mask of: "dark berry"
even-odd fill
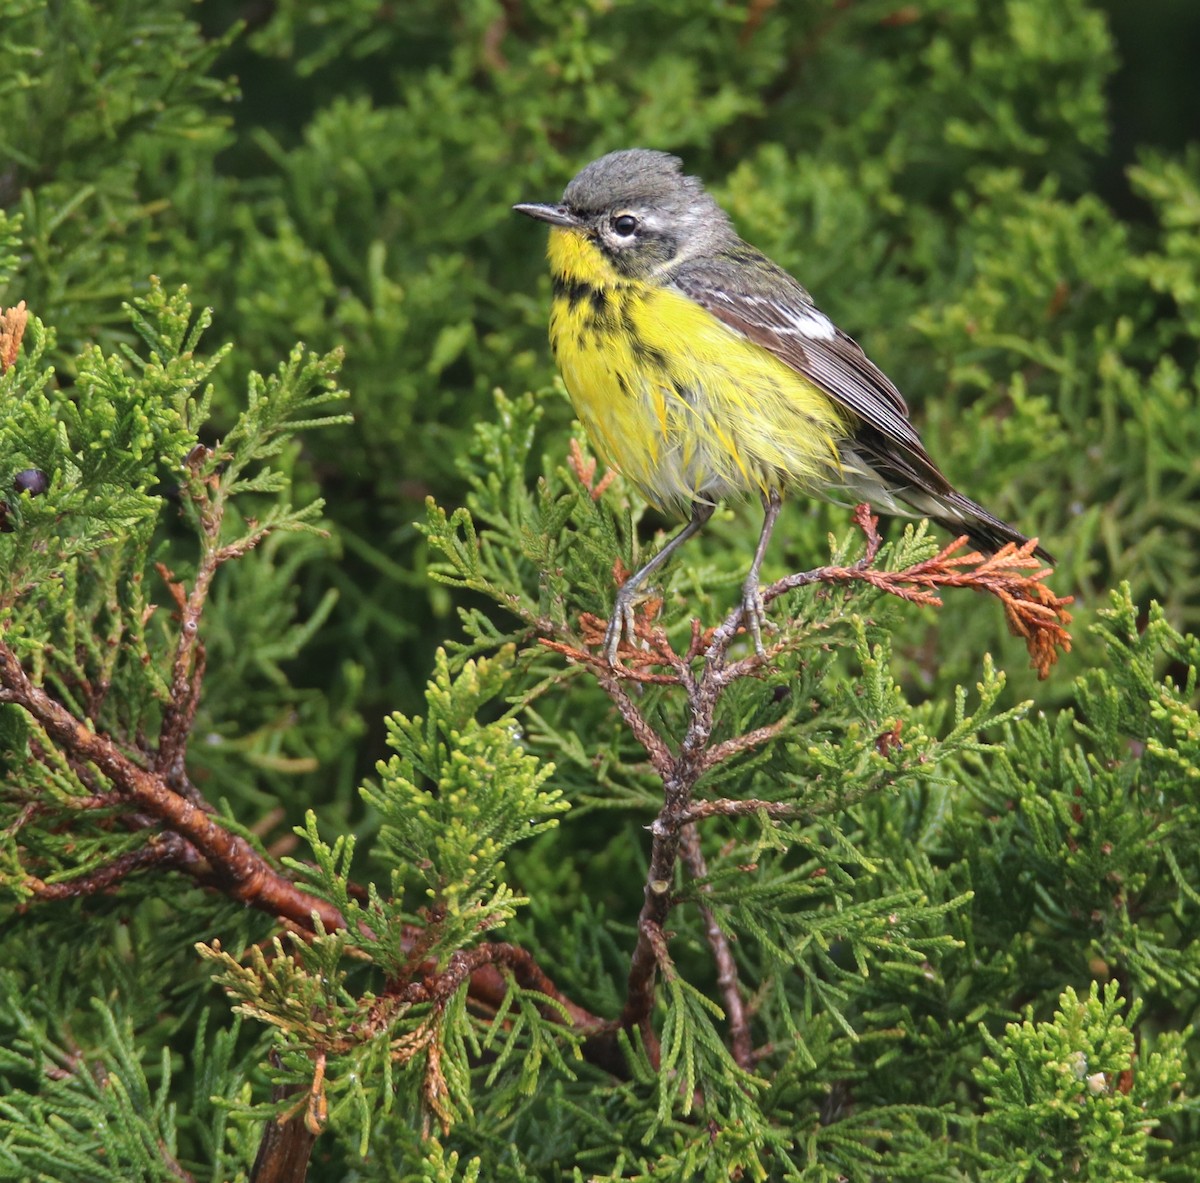
[[[49,480],[45,473],[35,467],[19,471],[14,478],[13,485],[17,493],[27,493],[31,496],[37,496],[46,492],[49,486]]]

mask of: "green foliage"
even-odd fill
[[[1181,1035],[1169,1033],[1150,1054],[1136,1055],[1133,1027],[1141,1008],[1135,1005],[1126,1017],[1115,982],[1101,992],[1094,982],[1088,996],[1081,1000],[1072,988],[1064,992],[1051,1021],[1038,1024],[1028,1017],[1020,1024],[1008,1024],[1002,1039],[984,1035],[990,1054],[975,1072],[986,1108],[981,1130],[983,1168],[978,1177],[991,1181],[1057,1180],[1066,1176],[1092,1181],[1145,1179],[1147,1143],[1181,1082],[1184,1067]]]
[[[247,737],[282,710],[295,711],[299,700],[270,662],[297,649],[321,620],[296,621],[295,597],[281,594],[274,581],[295,574],[279,544],[288,533],[315,533],[320,499],[296,508],[290,504],[288,441],[295,430],[344,423],[344,417],[314,414],[345,395],[334,386],[338,355],[319,357],[298,348],[271,378],[251,377],[245,410],[215,448],[196,447],[213,399],[207,381],[228,350],[206,357],[196,351],[210,315],[194,313],[182,291],[171,296],[156,284],[128,310],[146,355],[123,345],[119,354],[104,356],[93,346],[78,360],[71,389],[59,387],[43,356],[51,335],[33,320],[18,362],[0,378],[0,449],[6,488],[19,470],[34,466],[49,477],[45,494],[8,499],[11,533],[0,534],[0,633],[71,704],[117,735],[138,735],[157,726],[169,691],[177,638],[157,603],[155,562],[175,565],[174,553],[193,570],[245,554],[269,540],[255,555],[256,580],[273,601],[255,624],[262,642],[234,699],[207,717],[211,744],[197,756],[198,767],[221,761],[221,732],[236,740],[242,753],[267,752],[273,736]],[[175,496],[193,547],[191,556],[166,529],[167,490]],[[90,791],[75,773],[63,767],[55,796],[87,795]],[[19,793],[36,796],[40,784],[33,772]],[[314,735],[291,741],[310,746],[322,741]],[[329,546],[302,551],[309,562]]]
[[[483,704],[496,697],[507,681],[506,663],[471,662],[452,680],[444,654],[439,656],[435,679],[428,692],[429,720],[409,719],[396,713],[388,721],[389,743],[397,752],[378,769],[384,784],[363,794],[381,817],[380,839],[394,859],[415,867],[429,862],[423,874],[427,894],[454,915],[471,910],[500,869],[503,853],[518,837],[531,838],[553,823],[540,819],[566,807],[557,790],[544,791],[541,787],[554,771],[523,751],[515,723],[505,719],[481,727],[474,718]]]
[[[24,246],[19,295],[57,328],[63,351],[56,360],[75,358],[100,324],[128,340],[121,302],[144,288],[169,227],[178,226],[178,211],[203,196],[196,184],[214,155],[228,143],[225,118],[213,109],[234,96],[229,83],[208,74],[223,48],[223,39],[204,39],[183,4],[147,6],[131,0],[95,5],[82,0],[46,5],[29,0],[5,0],[0,9],[0,52],[6,65],[0,85],[5,111],[3,151],[8,164],[0,193],[6,209],[19,209],[23,219]]]
[[[0,1179],[247,1178],[268,1122],[289,1115],[318,1134],[308,1177],[419,1180],[1193,1179],[1200,1170],[1195,1038],[1200,948],[1197,551],[1200,157],[1134,104],[1119,65],[1189,44],[1196,17],[1178,8],[1172,30],[1083,0],[761,3],[428,0],[269,5],[0,0],[0,308],[26,300],[31,317],[14,365],[0,373],[0,633],[36,687],[148,771],[177,700],[186,595],[211,579],[189,675],[200,684],[182,781],[196,803],[345,919],[307,939],[225,898],[221,875],[152,861],[164,828],[134,823],[103,768],[74,758],[14,700],[0,708]],[[862,587],[802,587],[771,605],[778,657],[720,695],[695,802],[757,802],[696,821],[701,861],[675,865],[651,1014],[618,1033],[663,785],[649,749],[580,658],[582,618],[609,615],[616,577],[661,544],[667,526],[579,451],[546,346],[543,238],[507,207],[552,198],[587,159],[633,143],[672,150],[709,181],[746,236],[792,270],[905,391],[930,450],[965,491],[1041,538],[1060,559],[1054,588],[1079,594],[1075,653],[1038,688],[992,602],[955,592],[934,612]],[[678,651],[737,602],[756,522],[732,505],[662,573],[662,626]],[[861,555],[843,506],[787,505],[766,577]],[[679,686],[648,684],[628,701],[673,758],[696,713]],[[751,1056],[736,1055],[714,933],[725,939],[747,1006]],[[893,571],[930,556],[942,539],[894,525],[880,564]],[[30,467],[49,478],[44,494],[14,487]]]
[[[95,1051],[55,1044],[38,1018],[24,1010],[5,1015],[6,1024],[17,1024],[24,1034],[0,1051],[0,1070],[9,1085],[0,1108],[7,1135],[0,1147],[0,1170],[5,1178],[73,1179],[111,1183],[131,1180],[177,1180],[177,1107],[172,1098],[172,1057],[165,1046],[156,1065],[143,1062],[145,1051],[128,1016],[119,1018],[97,998],[91,1003],[98,1019]],[[211,1049],[198,1043],[196,1065],[210,1079],[224,1083],[230,1073],[230,1052],[236,1040],[236,1031],[219,1031]],[[202,1111],[211,1105],[208,1095],[196,1095]],[[44,1088],[30,1086],[46,1077]]]
[[[9,489],[17,472],[33,466],[46,474],[51,486],[43,497],[23,494],[8,506],[14,530],[0,542],[0,553],[7,575],[3,604],[8,608],[27,589],[61,577],[70,560],[97,552],[121,537],[144,535],[161,502],[147,491],[167,470],[179,468],[191,437],[181,415],[183,405],[213,366],[187,357],[205,323],[197,324],[190,341],[184,341],[190,308],[156,289],[150,300],[139,302],[137,320],[153,347],[156,334],[176,336],[174,365],[164,368],[155,353],[145,364],[130,351],[128,358],[105,356],[93,346],[80,359],[75,397],[69,398],[50,384],[53,373],[43,359],[48,334],[34,319],[22,358],[0,378],[0,451],[5,457],[3,484]],[[130,359],[142,371],[132,380],[128,370]]]
[[[988,818],[974,865],[974,881],[994,918],[981,942],[997,950],[1009,944],[1010,969],[1046,981],[1072,975],[1082,951],[1093,971],[1117,967],[1142,997],[1158,997],[1163,1005],[1200,984],[1194,941],[1200,930],[1199,901],[1178,854],[1198,840],[1195,754],[1197,642],[1174,631],[1157,608],[1143,621],[1125,589],[1114,594],[1095,631],[1113,661],[1077,681],[1078,720],[1069,711],[1012,729],[989,778],[973,778],[971,786]],[[1046,933],[1046,943],[1019,949],[1011,944],[1026,922]],[[1179,685],[1175,675],[1158,673],[1166,668],[1188,671]]]
[[[378,838],[392,868],[387,894],[371,886],[365,903],[352,896],[348,877],[354,852],[352,837],[323,842],[311,811],[301,832],[313,850],[315,864],[293,861],[292,868],[338,906],[347,927],[309,939],[295,938],[287,949],[277,937],[270,958],[256,948],[247,962],[223,952],[218,944],[198,946],[202,955],[221,966],[219,980],[235,1000],[237,1012],[268,1024],[280,1032],[280,1084],[306,1087],[312,1083],[312,1062],[320,1057],[329,1120],[342,1130],[354,1130],[360,1155],[368,1154],[376,1124],[420,1112],[445,1127],[472,1114],[472,1061],[484,1053],[493,1061],[487,1082],[489,1109],[501,1113],[534,1092],[541,1068],[572,1075],[563,1053],[560,1007],[543,1014],[531,991],[513,990],[489,1024],[472,1025],[465,1007],[465,978],[456,979],[442,996],[407,995],[400,987],[419,966],[426,973],[449,968],[489,930],[502,927],[525,902],[499,879],[507,849],[552,827],[555,815],[567,808],[558,791],[542,788],[554,771],[524,751],[511,717],[480,725],[475,718],[480,709],[503,692],[512,678],[512,652],[468,663],[453,677],[443,654],[427,691],[428,719],[394,715],[388,722],[393,756],[378,766],[379,783],[362,791],[382,819]]]
[[[6,968],[0,980],[0,1023],[5,1031],[0,1063],[0,1179],[178,1180],[180,1156],[206,1163],[198,1178],[234,1179],[239,1173],[238,1133],[227,1108],[246,1085],[263,1050],[262,1039],[252,1039],[213,994],[190,949],[191,941],[209,926],[219,926],[233,944],[242,945],[249,935],[238,910],[195,891],[175,900],[179,908],[165,908],[149,890],[150,901],[134,909],[55,907],[6,927],[0,939]]]

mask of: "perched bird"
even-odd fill
[[[559,204],[517,204],[513,210],[550,224],[548,256],[553,277],[550,345],[578,416],[597,451],[659,509],[689,518],[685,526],[620,588],[606,635],[606,654],[615,663],[623,634],[633,639],[633,607],[644,582],[711,517],[718,502],[734,494],[758,493],[766,506],[764,524],[743,590],[743,618],[760,652],[763,609],[758,573],[785,492],[794,490],[866,501],[889,512],[904,512],[900,503],[992,553],[1008,542],[1023,544],[1026,536],[954,489],[926,452],[901,394],[856,343],[815,306],[807,291],[785,271],[739,237],[728,217],[697,178],[683,174],[679,158],[657,150],[631,149],[611,153],[590,163],[569,183]]]

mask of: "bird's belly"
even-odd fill
[[[576,411],[595,449],[657,507],[686,516],[695,501],[714,502],[728,496],[790,487],[819,488],[838,481],[840,443],[849,430],[844,416],[826,395],[770,353],[723,325],[698,305],[666,289],[649,289],[649,294],[631,287],[608,289],[602,299],[574,289],[556,296],[551,318],[551,340],[558,365]]]

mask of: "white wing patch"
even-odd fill
[[[810,303],[791,302],[784,304],[772,298],[755,294],[738,292],[735,301],[723,293],[730,303],[751,303],[767,309],[769,315],[763,319],[777,333],[794,335],[813,340],[833,341],[837,335],[837,330],[831,319]]]
[[[833,340],[836,334],[835,326],[829,318],[815,308],[811,307],[800,309],[789,309],[789,319],[791,323],[800,334],[810,338],[824,340]]]

